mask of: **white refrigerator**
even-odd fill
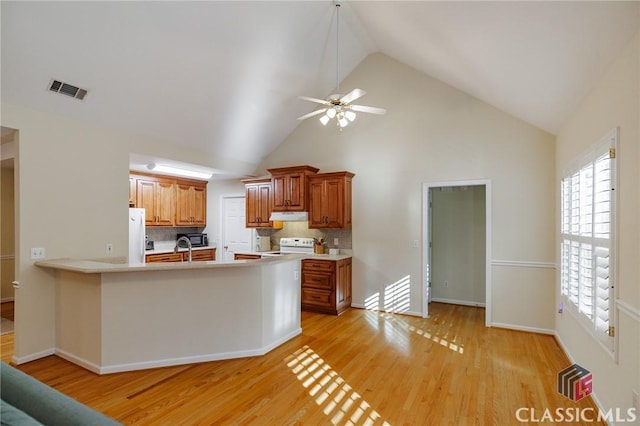
[[[145,213],[145,209],[141,208],[129,208],[129,251],[128,260],[130,265],[139,265],[145,263],[146,247]]]

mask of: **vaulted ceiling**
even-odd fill
[[[1,2],[1,100],[120,129],[182,143],[225,157],[257,164],[298,126],[297,117],[313,110],[316,105],[297,99],[301,95],[325,98],[336,85],[336,55],[335,2],[329,1],[252,2],[248,1],[148,2]],[[554,134],[639,27],[640,14],[638,1],[568,2],[494,2],[346,1],[340,7],[339,80],[343,79],[368,55],[378,51],[430,75]],[[83,101],[56,94],[47,89],[52,78],[89,90]]]

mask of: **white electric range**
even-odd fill
[[[295,253],[307,253],[311,254],[314,253],[314,244],[315,242],[313,238],[299,237],[284,237],[280,239],[280,250],[278,251],[266,252],[262,253],[262,257],[274,256],[278,256],[286,254]]]

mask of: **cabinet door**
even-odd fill
[[[338,312],[341,312],[351,306],[352,294],[352,263],[350,258],[342,261],[338,262],[337,269],[336,292],[336,307]]]
[[[274,224],[268,220],[272,212],[271,205],[272,202],[271,197],[271,182],[266,183],[246,184],[246,227],[255,228],[269,228]]]
[[[286,188],[285,192],[287,195],[287,210],[292,211],[304,211],[305,205],[305,174],[299,172],[297,173],[292,173],[287,176]]]
[[[187,226],[191,225],[192,221],[193,200],[192,187],[188,185],[178,184],[176,186],[176,225],[181,226]]]
[[[136,207],[136,179],[130,176],[129,181],[130,184],[129,189],[129,207]]]
[[[206,187],[202,187],[185,184],[176,184],[176,225],[181,226],[206,226]]]
[[[260,205],[261,201],[260,190],[260,185],[255,184],[251,184],[245,186],[246,192],[245,191],[246,203],[246,227],[261,227],[260,216]]]
[[[206,226],[206,192],[207,194],[206,187],[193,186],[193,208],[192,213],[193,221],[193,225],[198,226]]]
[[[343,226],[344,222],[344,179],[329,179],[324,181],[325,195],[324,200],[325,223],[326,227],[339,228]]]
[[[326,216],[325,205],[324,201],[325,195],[325,186],[323,180],[311,180],[309,187],[309,206],[310,204],[308,226],[311,228],[324,228],[325,224],[324,220]]]
[[[156,205],[156,210],[157,222],[154,224],[161,226],[173,226],[175,223],[175,187],[173,183],[163,182],[156,182],[156,192],[157,196]]]
[[[286,210],[287,204],[287,193],[286,189],[287,183],[287,175],[272,175],[273,205],[273,209],[277,211],[282,211]]]
[[[156,225],[156,205],[157,201],[156,190],[156,182],[139,179],[137,179],[136,192],[136,207],[145,209],[145,222],[147,226],[151,226]]]

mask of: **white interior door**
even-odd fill
[[[234,260],[234,254],[237,252],[246,252],[251,251],[251,246],[252,228],[246,228],[246,221],[245,196],[228,196],[223,198],[222,207],[222,224],[223,252],[224,260]]]

